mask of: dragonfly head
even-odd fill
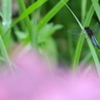
[[[93,35],[93,31],[88,27],[86,27],[84,28],[86,32],[88,35],[89,36],[91,37]]]
[[[83,29],[88,30],[89,30],[89,27],[86,27]]]

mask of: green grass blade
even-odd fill
[[[0,11],[0,15],[3,21],[7,23],[6,19],[2,13]]]
[[[81,8],[81,14],[82,18],[81,21],[83,24],[83,22],[85,18],[86,10],[86,6],[87,0],[82,0],[81,5],[82,3]]]
[[[9,28],[11,24],[12,20],[12,0],[7,1],[9,0],[2,0],[2,14],[1,15],[3,20],[2,23],[2,34],[4,34]],[[6,48],[5,46],[2,38],[0,34],[0,48],[1,52],[7,63],[11,70],[13,70],[11,63],[11,62],[7,53]],[[7,39],[7,38],[6,37],[6,39]]]
[[[91,0],[92,2],[92,6],[93,4],[94,9],[99,20],[100,22],[100,7],[97,0]]]
[[[36,40],[35,34],[33,34],[33,28],[29,18],[29,16],[28,16],[24,19],[25,25],[26,26],[28,30],[31,43],[32,47],[35,46],[36,48],[36,43],[37,45]],[[19,8],[20,6],[20,11],[23,12],[26,10],[25,4],[23,0],[17,0],[18,2]]]
[[[73,12],[69,7],[67,4],[66,6],[74,17],[77,22],[82,30],[84,30],[84,28],[76,16]],[[63,1],[62,0],[62,2],[63,2]]]
[[[85,26],[89,26],[90,23],[94,13],[94,9],[93,6],[91,6],[88,12],[84,22],[83,25]]]
[[[82,37],[80,36],[78,41],[75,53],[73,63],[73,67],[77,66],[79,62],[80,57],[83,45],[83,44],[85,37]],[[89,10],[85,20],[83,24],[85,25],[83,26],[88,26],[89,25],[93,15],[94,11],[94,9],[92,5]]]
[[[97,70],[100,77],[100,65],[99,60],[95,51],[93,45],[92,46],[89,40],[89,39],[86,40],[89,42],[89,46],[94,60],[96,67]],[[79,43],[81,42],[81,37],[80,37],[78,42],[75,55],[74,59],[73,66],[76,66],[78,64],[79,60],[79,58],[78,54],[81,53],[82,47],[83,44]],[[84,22],[84,26],[88,26],[89,25],[93,15],[94,11],[94,10],[93,6],[91,6],[86,18]]]
[[[9,33],[5,38],[3,41],[6,43],[4,43],[6,47],[7,47],[10,42],[11,38],[9,41],[10,35],[10,31],[7,32],[8,28],[9,29],[12,22],[12,0],[7,1],[9,0],[2,0],[2,13],[3,17],[2,24],[2,37],[5,33],[5,32]]]
[[[63,1],[59,1],[57,5],[51,10],[48,12],[48,13],[41,21],[38,25],[38,29],[41,29],[53,16],[65,5],[61,2]],[[64,0],[64,2],[68,2],[70,0]]]
[[[90,39],[87,39],[87,41],[89,45],[91,52],[92,55],[94,60],[95,64],[99,77],[100,77],[100,65],[99,60],[97,56],[96,52],[92,44],[91,43]]]
[[[3,25],[3,34],[7,31],[11,24],[12,20],[12,0],[7,1],[9,0],[2,0],[2,13],[5,20],[4,19],[2,23]]]
[[[13,68],[10,60],[5,47],[4,44],[3,40],[2,39],[0,35],[0,47],[2,54],[4,57],[10,69],[13,70]]]

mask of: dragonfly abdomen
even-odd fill
[[[100,49],[100,46],[95,37],[95,36],[92,35],[90,38],[93,44]]]

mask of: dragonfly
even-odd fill
[[[96,38],[95,38],[95,36],[94,36],[94,31],[97,32],[99,24],[98,24],[98,22],[94,26],[93,30],[91,30],[89,27],[84,27],[84,30],[90,39],[94,46],[96,46],[98,49],[100,49],[100,46]],[[68,30],[68,33],[70,33],[75,35],[80,35],[76,33],[80,33],[82,31],[77,29],[75,30],[75,29],[74,30],[72,29],[71,30]],[[83,34],[81,34],[82,36]],[[95,30],[93,31],[93,30]],[[75,37],[74,38],[75,38]]]
[[[100,49],[100,46],[94,35],[93,31],[88,27],[86,27],[84,28],[87,34],[94,45],[99,49]]]

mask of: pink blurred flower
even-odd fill
[[[25,54],[17,56],[14,62],[17,67],[15,72],[13,73],[11,73],[11,72],[6,75],[5,76],[1,74],[0,77],[0,100],[100,100],[100,81],[94,73],[97,73],[95,72],[91,72],[86,75],[82,76],[82,74],[79,74],[77,73],[73,75],[70,71],[64,69],[60,69],[56,68],[56,69],[53,68],[53,64],[48,64],[47,60],[42,56],[34,50],[35,51],[30,51]],[[51,69],[50,66],[50,65],[51,65]]]

